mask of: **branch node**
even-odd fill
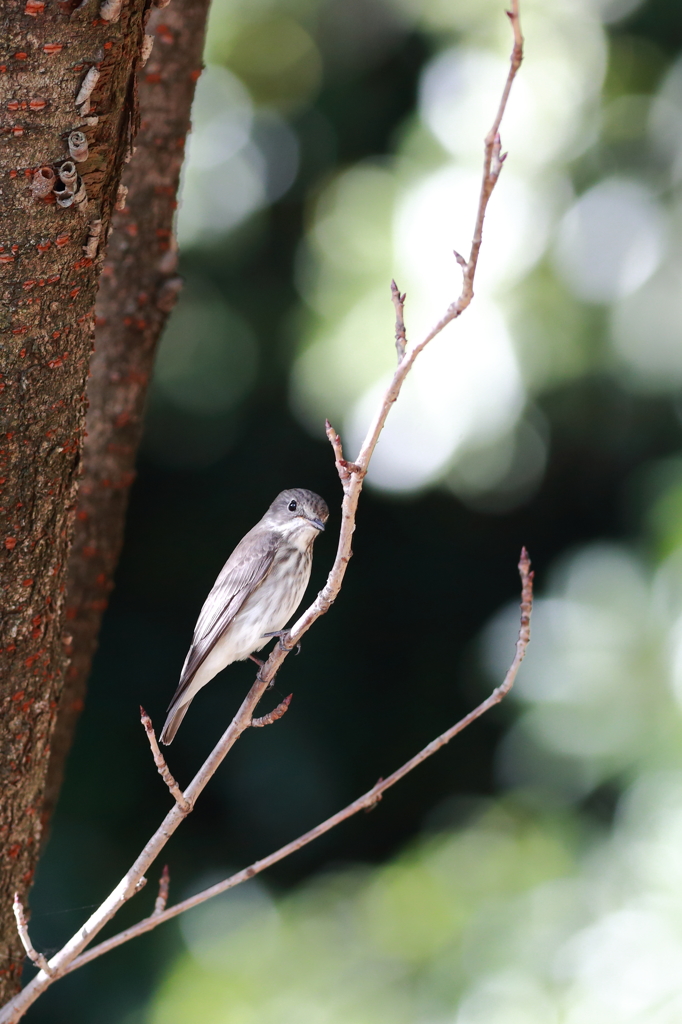
[[[164,782],[174,798],[179,809],[185,815],[191,812],[192,808],[191,804],[185,797],[170,771],[160,750],[150,717],[141,705],[140,707],[141,722],[146,732],[156,767]]]
[[[18,934],[27,955],[32,962],[41,970],[50,977],[54,976],[54,972],[50,966],[44,954],[37,952],[33,946],[28,931],[28,927],[24,912],[24,908],[18,893],[14,894],[13,909],[16,921]]]
[[[492,140],[491,157],[491,161],[489,175],[490,182],[494,184],[499,176],[506,154],[501,156],[501,139],[498,131]]]
[[[288,709],[294,693],[291,693],[272,711],[264,716],[257,718],[252,718],[251,723],[251,727],[263,727],[272,724],[277,720],[283,717]]]
[[[384,798],[382,791],[375,793],[367,803],[365,807],[365,813],[369,813],[375,809],[380,801]],[[374,787],[381,785],[384,781],[384,777],[380,777]]]
[[[348,473],[350,475],[355,474],[364,477],[367,471],[357,463],[342,459],[341,458],[340,464]]]
[[[165,910],[167,903],[169,893],[170,875],[167,863],[163,868],[161,876],[160,875],[158,894],[153,908],[152,916],[157,916]]]
[[[138,881],[135,886],[135,893],[140,892],[146,885],[148,880],[144,875]]]

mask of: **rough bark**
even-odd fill
[[[135,79],[144,33],[145,0],[127,0],[117,23],[104,21],[91,0],[77,9],[71,1],[22,0],[7,4],[0,16],[4,55],[0,58],[0,192],[0,495],[1,618],[0,622],[2,739],[0,745],[0,844],[5,855],[0,863],[0,1004],[18,987],[23,957],[13,917],[12,901],[15,890],[24,898],[34,873],[51,732],[69,657],[62,641],[64,593],[85,416],[85,387],[92,344],[95,294],[105,240],[120,176],[137,125]],[[86,133],[89,159],[78,166],[89,202],[61,208],[52,192],[35,199],[31,188],[35,171],[42,166],[57,168],[69,155],[67,139],[75,129]],[[91,110],[75,104],[85,78],[94,67],[100,74],[90,98]],[[84,252],[94,220],[102,221],[98,243]]]
[[[172,224],[192,100],[201,65],[208,0],[174,0],[170,7],[153,11],[147,29],[155,44],[139,83],[141,121],[134,157],[122,177],[128,190],[125,208],[114,214],[113,230],[97,298],[95,348],[87,390],[88,405],[83,475],[79,490],[74,542],[69,562],[66,615],[73,651],[54,729],[43,817],[48,820],[57,799],[76,723],[83,706],[89,672],[123,539],[126,508],[142,431],[145,400],[157,342],[180,289]]]

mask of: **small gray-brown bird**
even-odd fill
[[[169,707],[166,721],[160,739],[166,745],[171,743],[196,692],[233,661],[244,660],[266,645],[271,634],[281,631],[302,600],[311,572],[313,543],[328,518],[328,508],[323,499],[309,490],[289,489],[280,493],[258,524],[245,535],[229,557],[202,608],[196,625],[192,644],[186,658],[177,690]]]

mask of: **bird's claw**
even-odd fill
[[[259,666],[259,670],[256,676],[257,681],[264,682],[264,681],[261,675],[261,671],[266,663],[265,661],[258,658],[252,654],[247,657]],[[267,689],[271,689],[274,684],[274,677],[268,684]]]
[[[288,637],[290,634],[288,630],[278,630],[280,631],[275,631],[264,634],[263,636],[268,638],[275,637],[279,638],[279,644],[282,649],[288,652],[294,650],[294,648],[287,646],[284,642],[284,638]],[[296,642],[295,649],[295,653],[298,655],[301,649],[301,642]]]

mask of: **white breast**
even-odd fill
[[[287,544],[281,546],[276,555],[270,572],[260,587],[250,595],[221,638],[217,642],[197,670],[184,696],[187,703],[205,685],[228,665],[237,660],[245,660],[249,655],[262,649],[270,640],[264,634],[282,630],[301,602],[310,577],[312,561],[312,544],[303,551],[292,545]]]
[[[301,601],[310,577],[312,559],[310,547],[305,553],[288,545],[279,551],[271,570],[262,584],[247,600],[227,631],[224,639],[229,639],[232,650],[231,660],[243,660],[253,653],[262,649],[269,641],[263,634],[281,630],[291,617]]]

